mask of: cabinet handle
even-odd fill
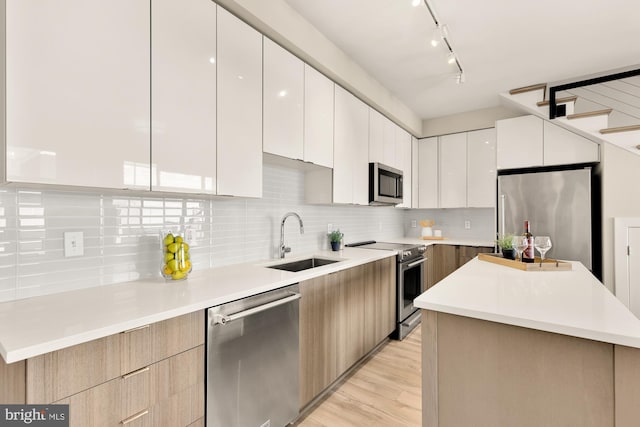
[[[132,377],[137,375],[141,373],[147,372],[150,370],[149,366],[142,368],[124,375],[122,377],[123,380],[125,380]]]
[[[146,324],[148,325],[145,325],[138,327],[123,331],[122,333],[126,334],[129,333],[145,329],[150,327],[150,324]]]
[[[124,425],[128,424],[148,414],[149,412],[149,410],[147,409],[137,414],[133,415],[126,419],[121,421],[121,424]]]

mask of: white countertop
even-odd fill
[[[573,262],[573,271],[547,272],[527,272],[483,261],[475,258],[415,299],[415,306],[419,308],[529,328],[610,343],[640,348],[640,321],[603,285],[580,262]]]
[[[293,261],[315,256],[340,260],[340,262],[295,273],[264,267],[282,260],[270,260],[262,262],[241,264],[193,272],[186,281],[168,282],[161,278],[123,283],[0,303],[0,353],[7,363],[11,363],[141,326],[189,313],[359,265],[394,256],[396,252],[390,251],[346,248],[341,252],[319,251],[303,256],[290,257],[284,261]]]
[[[423,244],[427,246],[436,244],[469,246],[478,247],[494,247],[496,243],[492,240],[471,239],[457,238],[447,238],[444,240],[425,240],[415,237],[403,237],[401,238],[383,240],[386,241],[396,243],[419,244]]]

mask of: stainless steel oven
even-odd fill
[[[396,328],[393,334],[394,338],[401,340],[420,323],[420,310],[414,307],[413,300],[424,292],[425,262],[426,260],[423,255],[426,247],[423,245],[390,243],[370,241],[348,244],[347,246],[358,247],[367,249],[390,250],[396,251],[397,255],[396,298],[397,302],[396,306]]]
[[[414,307],[413,300],[424,292],[425,259],[422,255],[423,249],[418,256],[404,261],[399,261],[397,268],[397,319],[396,338],[402,339],[420,323],[420,310]]]

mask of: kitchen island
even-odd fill
[[[415,305],[423,310],[423,427],[472,426],[636,426],[640,417],[640,407],[637,403],[640,396],[640,321],[580,263],[572,263],[572,271],[546,272],[526,272],[482,261],[476,258],[415,299]]]

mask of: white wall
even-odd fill
[[[614,145],[606,143],[601,145],[601,169],[602,191],[602,226],[603,282],[613,292],[615,288],[614,265],[613,251],[614,247],[613,217],[640,217],[640,157]]]
[[[275,258],[280,236],[280,220],[287,211],[296,211],[304,220],[305,234],[300,236],[296,218],[288,218],[285,229],[285,243],[292,248],[291,256],[328,248],[327,223],[331,223],[345,233],[345,242],[403,237],[403,211],[392,207],[312,206],[304,204],[304,175],[302,171],[265,164],[263,199],[174,197],[121,195],[12,188],[0,188],[0,301],[8,300],[134,280],[144,277],[158,277],[161,263],[160,230],[186,226],[194,230],[195,238],[190,243],[193,268],[199,269]],[[73,258],[63,258],[63,234],[66,230],[84,232],[85,256]]]
[[[386,115],[413,135],[420,136],[422,129],[422,121],[419,117],[319,31],[293,9],[284,0],[215,0],[221,5],[237,15],[273,40],[277,42],[326,75]]]
[[[424,119],[422,127],[422,135],[426,137],[443,135],[474,130],[495,127],[495,121],[524,115],[523,112],[501,106],[471,111],[453,115],[430,119]]]

